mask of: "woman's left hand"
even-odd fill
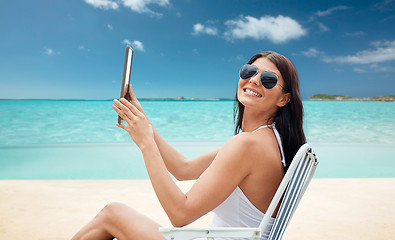
[[[132,139],[140,149],[149,144],[155,143],[154,140],[154,133],[153,128],[150,122],[146,116],[132,104],[122,97],[121,100],[114,99],[113,101],[116,105],[112,105],[113,109],[117,112],[120,117],[126,121],[128,125],[119,124],[117,123],[116,125],[121,128],[128,132]]]

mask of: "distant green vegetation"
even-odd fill
[[[395,101],[395,95],[388,95],[372,97],[353,97],[341,95],[336,95],[320,94],[316,94],[309,98],[309,100],[336,100],[343,101],[341,100],[358,101],[388,101],[392,102]]]
[[[349,99],[352,97],[340,95],[335,95],[321,94],[317,94],[310,97],[310,100],[334,100],[345,99]]]
[[[395,95],[383,95],[385,96],[373,97],[372,96],[373,101],[375,99],[391,99],[395,100]]]

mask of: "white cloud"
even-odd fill
[[[109,30],[113,30],[113,26],[109,24],[106,25],[106,26]]]
[[[330,8],[324,11],[318,11],[314,14],[320,17],[330,15],[334,12],[340,10],[346,10],[350,8],[351,7],[345,6],[337,6]]]
[[[368,72],[366,69],[358,67],[356,67],[352,69],[356,72],[362,73],[367,72]]]
[[[228,28],[224,35],[226,39],[231,40],[249,38],[247,37],[253,38],[257,40],[267,39],[275,43],[282,43],[292,39],[297,39],[307,34],[307,30],[302,27],[297,21],[289,17],[278,15],[277,17],[269,16],[264,16],[259,19],[249,16],[242,16],[236,20],[229,20],[224,23]]]
[[[121,0],[124,7],[127,7],[136,12],[141,13],[147,13],[153,15],[153,16],[162,17],[163,14],[155,12],[148,8],[147,5],[158,5],[161,7],[165,7],[170,6],[170,4],[169,0]]]
[[[239,56],[232,57],[227,60],[230,62],[234,62],[232,61],[239,62],[245,62],[249,60],[242,55],[237,55]]]
[[[359,32],[355,32],[345,33],[344,36],[349,37],[357,37],[361,36],[365,34],[363,31],[357,31]]]
[[[143,43],[137,40],[135,40],[132,44],[132,45],[135,49],[140,51],[145,52],[144,46]]]
[[[132,42],[127,39],[124,39],[122,42],[122,44],[124,44],[132,46],[134,50],[136,50],[140,51],[145,52],[144,46],[142,42],[137,40],[135,40]]]
[[[374,8],[379,10],[382,11],[391,11],[395,9],[395,1],[393,0],[384,0],[379,2],[374,5]]]
[[[51,48],[47,48],[45,51],[45,52],[47,55],[51,55],[55,53],[54,52]]]
[[[362,73],[367,72],[395,72],[395,68],[394,67],[386,66],[381,66],[377,64],[372,64],[363,68],[361,67],[356,67],[352,69],[356,72]]]
[[[60,53],[61,52],[56,52],[51,48],[44,47],[44,53],[48,55],[59,55]]]
[[[380,66],[377,64],[372,64],[370,67],[373,71],[378,72],[395,72],[395,68],[394,67],[386,66]]]
[[[336,6],[334,7],[333,7],[323,11],[320,11],[320,10],[316,12],[310,17],[309,21],[313,21],[314,20],[318,17],[322,17],[327,16],[332,14],[336,11],[343,10],[347,10],[351,8],[347,6]]]
[[[321,22],[317,22],[318,27],[319,25],[320,31],[321,32],[326,32],[330,30],[329,27],[328,27],[322,23]]]
[[[360,51],[353,55],[332,57],[326,55],[326,53],[318,50],[314,48],[310,48],[306,51],[302,51],[301,54],[307,57],[314,57],[319,58],[323,61],[328,63],[349,64],[359,65],[358,67],[354,67],[353,71],[360,73],[371,72],[395,72],[395,67],[391,66],[384,66],[382,63],[395,60],[395,40],[393,41],[379,41],[371,42],[371,45],[375,47],[375,49],[372,49]],[[339,71],[336,68],[335,71]],[[342,68],[341,71],[345,71]]]
[[[194,30],[195,35],[196,34],[199,33],[203,31],[204,27],[202,24],[198,23],[193,26]]]
[[[118,9],[119,6],[117,2],[109,0],[83,0],[87,3],[95,7],[100,8],[105,10],[112,9]]]
[[[193,30],[192,34],[195,35],[203,34],[212,35],[217,35],[218,31],[217,28],[213,27],[208,27],[203,25],[199,23],[195,24],[194,23]]]
[[[378,48],[384,43],[381,41],[374,41],[370,43],[372,45],[377,48]],[[387,42],[388,44],[388,41]]]
[[[305,56],[310,57],[316,57],[321,54],[324,53],[314,48],[310,48],[306,51],[304,51],[301,53]]]
[[[79,50],[83,51],[87,51],[90,52],[91,50],[82,45],[80,45],[79,48]]]
[[[114,9],[118,9],[120,5],[121,5],[130,9],[135,12],[140,13],[147,13],[152,15],[153,16],[161,17],[163,14],[155,12],[148,8],[148,5],[157,5],[161,7],[166,7],[170,6],[170,0],[83,0],[87,3],[95,7],[100,8],[105,10]]]
[[[132,41],[131,43],[128,39],[124,39],[122,42],[122,44],[131,45],[132,45]]]
[[[348,63],[355,64],[369,64],[378,63],[395,60],[395,40],[393,41],[380,41],[372,42],[372,45],[377,48],[372,50],[371,49],[367,50],[360,51],[353,55],[334,57],[325,57],[323,60],[326,62]]]

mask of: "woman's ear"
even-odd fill
[[[279,100],[277,104],[278,107],[284,107],[290,100],[290,93],[284,93]]]

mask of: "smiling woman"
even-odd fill
[[[115,124],[120,128],[126,131],[141,151],[150,180],[157,196],[169,219],[174,226],[185,226],[213,210],[214,214],[211,227],[258,227],[296,151],[305,141],[303,129],[303,113],[296,70],[287,58],[275,52],[263,52],[254,56],[241,70],[237,91],[238,115],[235,136],[228,140],[223,146],[188,160],[162,138],[150,122],[130,85],[128,99],[114,100],[113,110],[128,124]],[[158,230],[159,225],[132,209],[120,203],[110,203],[96,217],[75,235],[73,239],[109,239],[115,237],[120,240],[127,239],[164,239]],[[175,184],[169,173],[179,180],[197,180],[186,194]],[[277,209],[271,217],[269,224],[261,238],[266,240],[277,213]]]
[[[267,124],[275,122],[280,134],[284,148],[286,161],[288,166],[297,150],[306,140],[303,128],[303,107],[300,95],[298,75],[292,63],[286,57],[274,52],[268,51],[255,55],[240,71],[240,79],[249,81],[240,81],[238,91],[236,96],[237,104],[234,112],[238,113],[235,134],[244,130],[242,126],[245,114],[245,108],[249,102],[253,103],[258,102],[263,109],[269,105],[275,106],[268,114],[275,117],[267,118]],[[248,97],[249,95],[256,98]],[[256,82],[260,80],[260,84]]]

